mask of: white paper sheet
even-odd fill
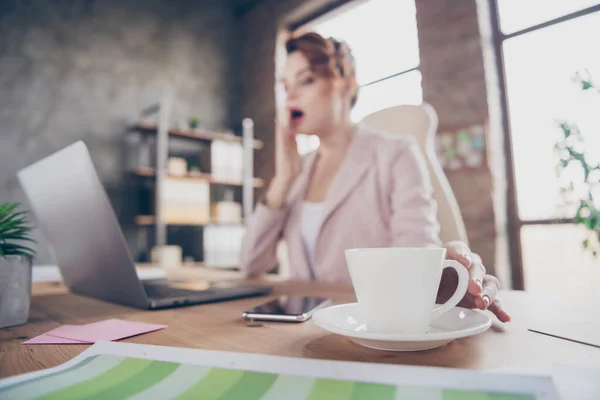
[[[317,360],[239,353],[223,352],[112,342],[98,342],[72,360],[56,368],[15,377],[0,381],[0,389],[35,377],[39,377],[69,368],[85,358],[96,355],[110,355],[209,367],[252,371],[324,379],[331,379],[427,388],[441,388],[449,390],[474,390],[532,395],[537,400],[559,400],[550,376],[525,376],[443,368],[399,366],[395,365]]]
[[[552,373],[557,389],[562,399],[593,400],[600,400],[600,366],[597,368],[589,368],[573,366],[562,364],[554,364]]]

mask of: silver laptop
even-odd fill
[[[86,145],[79,141],[20,171],[18,177],[40,226],[53,249],[65,283],[72,292],[108,301],[144,309],[151,309],[219,301],[267,294],[271,292],[271,287],[234,283],[212,282],[202,290],[190,290],[178,288],[166,279],[140,281],[118,221],[95,169]]]

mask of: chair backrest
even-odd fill
[[[421,150],[425,156],[434,191],[434,198],[437,204],[438,220],[440,224],[440,239],[445,243],[452,240],[460,240],[468,244],[468,240],[464,223],[457,201],[435,153],[435,138],[438,126],[438,118],[435,110],[428,102],[420,105],[407,105],[395,106],[374,112],[364,118],[363,122],[376,129],[390,133],[411,134],[417,138]]]

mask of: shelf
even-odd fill
[[[213,184],[229,185],[234,186],[241,186],[244,184],[240,181],[236,181],[216,179],[212,178],[211,174],[205,173],[193,173],[186,176],[168,176],[169,179],[183,180],[188,181],[208,181]],[[156,172],[154,168],[148,167],[140,167],[133,171],[135,175],[143,177],[149,177],[153,178],[156,176]],[[253,178],[253,186],[256,188],[260,188],[264,186],[264,180],[260,178]]]
[[[207,141],[209,142],[214,140],[231,141],[242,143],[242,137],[231,134],[219,132],[210,131],[202,129],[190,130],[192,129],[187,129],[169,128],[169,136],[201,141]],[[157,134],[157,126],[151,124],[139,123],[131,128],[132,131],[138,131],[145,134]],[[260,149],[264,147],[264,144],[261,140],[253,139],[253,149]]]
[[[178,223],[174,224],[166,223],[166,225],[175,226],[193,226],[200,227],[209,225],[226,226],[239,226],[243,224],[243,221],[238,222],[222,223],[212,222],[204,224],[192,223]],[[140,226],[151,226],[155,224],[156,220],[155,215],[139,215],[134,218],[135,223]]]

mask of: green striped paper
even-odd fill
[[[69,369],[16,384],[0,390],[0,399],[42,399],[46,400],[91,399],[152,399],[255,400],[259,399],[270,400],[278,399],[301,400],[356,400],[360,399],[383,400],[535,400],[532,396],[503,393],[495,393],[424,388],[313,378],[198,366],[107,355],[98,355],[86,359]]]

